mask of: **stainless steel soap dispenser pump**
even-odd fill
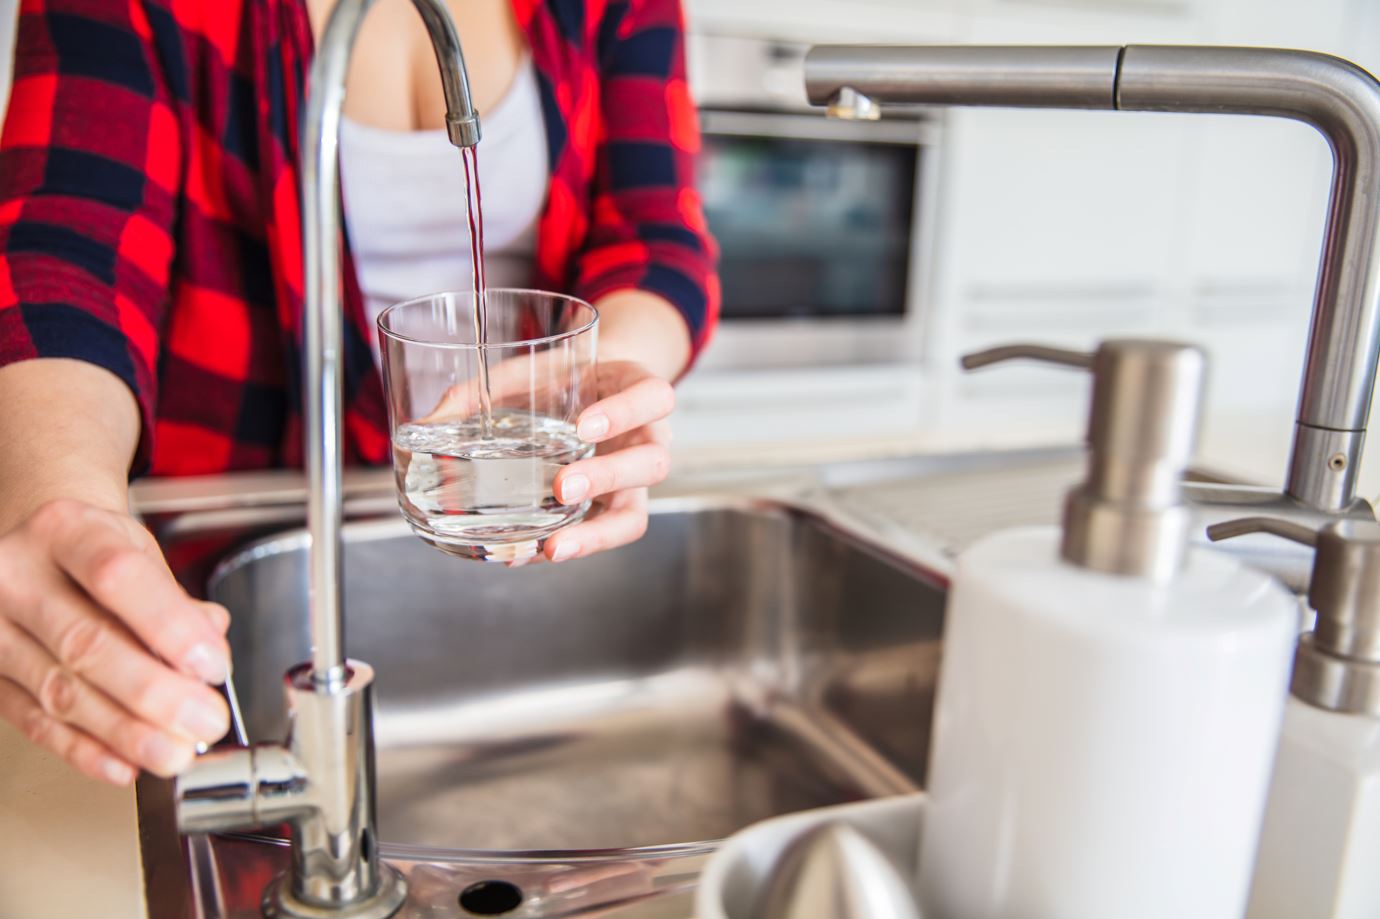
[[[1013,358],[1032,358],[1093,370],[1087,478],[1065,499],[1064,526],[1014,529],[989,535],[957,556],[950,592],[930,769],[930,801],[920,859],[921,902],[931,919],[977,916],[1031,919],[1214,919],[1243,913],[1297,627],[1296,603],[1279,584],[1223,555],[1191,546],[1181,478],[1192,456],[1207,362],[1199,349],[1175,342],[1128,340],[1105,341],[1093,354],[1019,345],[969,356],[969,368]]]
[[[1339,521],[1315,531],[1284,520],[1255,517],[1215,525],[1207,532],[1214,541],[1257,532],[1271,533],[1317,549],[1307,601],[1317,614],[1315,627],[1300,638],[1260,845],[1247,919],[1290,919],[1301,915],[1325,919],[1359,919],[1380,915],[1380,875],[1375,868],[1380,852],[1380,524],[1360,521]]]
[[[1206,356],[1195,346],[1159,340],[1114,339],[1103,342],[1091,353],[1024,344],[998,347],[964,356],[961,366],[971,370],[1014,359],[1027,359],[1090,370],[1093,376],[1092,404],[1087,434],[1089,460],[1086,480],[1067,495],[1064,508],[1061,556],[1070,563],[1096,571],[1166,580],[1181,569],[1188,545],[1191,516],[1183,497],[1183,476],[1193,457],[1206,375]]]

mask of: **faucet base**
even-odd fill
[[[1366,430],[1334,430],[1296,422],[1285,492],[1295,500],[1337,516],[1344,515],[1355,498],[1358,472]]]
[[[1295,592],[1302,594],[1308,590],[1313,566],[1313,549],[1260,535],[1244,536],[1227,542],[1215,543],[1207,538],[1206,527],[1247,516],[1265,516],[1278,518],[1315,530],[1341,517],[1373,521],[1377,519],[1375,510],[1365,499],[1356,499],[1342,512],[1333,514],[1318,510],[1270,488],[1187,481],[1182,488],[1194,514],[1191,530],[1193,544],[1234,555],[1244,563],[1274,576]]]
[[[326,907],[303,903],[292,895],[289,879],[286,873],[280,875],[265,889],[262,902],[263,915],[268,919],[387,919],[398,912],[407,899],[407,883],[400,873],[390,866],[379,863],[379,890],[374,896],[354,904]]]

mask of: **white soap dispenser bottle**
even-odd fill
[[[1189,510],[1183,505],[1181,479],[1194,447],[1206,362],[1201,350],[1175,342],[1105,341],[1093,355],[1029,346],[997,348],[964,361],[969,368],[1021,356],[1092,369],[1094,377],[1087,478],[1065,500],[1064,526],[1009,530],[984,538],[957,557],[949,598],[928,785],[930,797],[920,861],[922,903],[937,919],[1239,919],[1245,907],[1298,625],[1296,600],[1274,581],[1221,554],[1188,548]]]
[[[1300,638],[1253,881],[1247,919],[1373,919],[1380,916],[1380,524],[1365,520],[1339,520],[1316,532],[1292,523],[1268,518],[1252,518],[1211,526],[1208,534],[1215,539],[1256,532],[1270,532],[1317,548],[1308,598],[1317,615],[1315,628]]]

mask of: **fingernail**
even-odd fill
[[[578,543],[568,540],[559,543],[552,557],[553,562],[561,562],[575,556],[579,553],[580,547]]]
[[[592,442],[608,433],[610,426],[609,418],[603,414],[594,414],[585,417],[580,420],[577,427],[577,434],[583,442]]]
[[[194,646],[183,659],[183,665],[192,671],[199,678],[208,684],[217,685],[224,683],[229,673],[228,656],[207,644],[203,643]]]
[[[134,770],[126,764],[118,760],[106,758],[101,767],[102,773],[109,782],[120,786],[127,786],[134,778]]]
[[[145,768],[163,777],[170,777],[184,770],[191,762],[194,755],[193,749],[188,745],[179,744],[159,731],[148,736],[140,747],[140,755]]]
[[[226,715],[220,707],[212,706],[201,700],[189,699],[182,703],[175,718],[177,726],[194,738],[210,742],[216,741],[223,737],[229,727]]]
[[[225,608],[218,604],[209,602],[204,602],[201,607],[208,619],[210,619],[214,628],[223,633],[227,630],[230,622],[230,617],[228,612]]]
[[[564,504],[571,504],[583,500],[589,489],[589,479],[582,475],[575,474],[564,478],[561,487],[561,499]]]

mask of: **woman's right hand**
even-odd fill
[[[34,742],[50,750],[86,774],[121,786],[132,782],[139,768],[168,777],[188,767],[198,743],[220,740],[229,726],[225,700],[206,684],[222,684],[228,675],[229,648],[224,636],[230,617],[222,606],[193,599],[176,583],[150,533],[128,515],[69,498],[45,503],[0,538],[0,717],[16,725]]]

